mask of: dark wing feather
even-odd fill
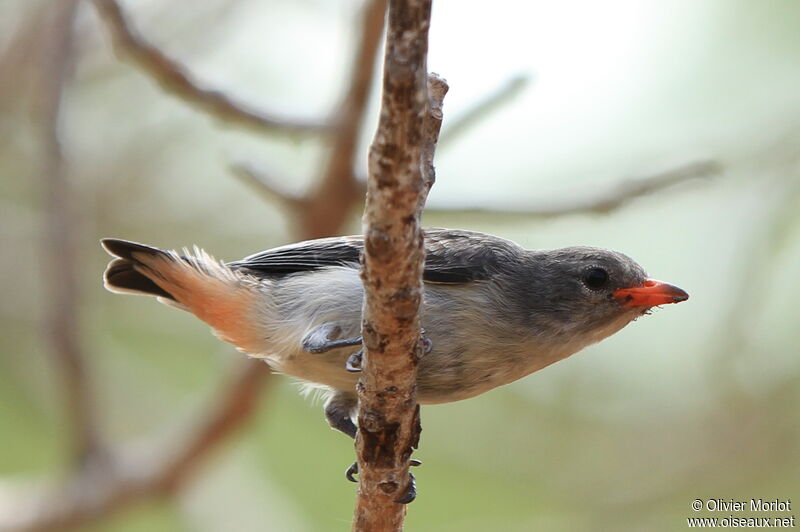
[[[342,237],[326,238],[301,242],[267,250],[247,257],[241,260],[228,264],[232,267],[245,269],[257,275],[270,276],[279,276],[327,267],[359,263],[360,252],[363,247],[363,239],[360,235],[350,237]]]
[[[513,242],[487,234],[460,230],[438,229],[425,230],[426,260],[423,279],[428,282],[453,284],[470,282],[490,279],[510,262],[515,262],[524,250]]]
[[[493,236],[475,232],[443,229],[425,229],[426,261],[422,278],[427,282],[457,284],[489,279],[499,270],[504,262],[516,259],[522,251],[520,247],[509,241]],[[277,277],[332,266],[357,265],[363,246],[363,237],[358,235],[343,237],[327,238],[302,242],[268,250],[229,264],[231,267],[243,269],[254,275],[266,277]]]

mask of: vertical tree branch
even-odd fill
[[[389,11],[380,120],[370,151],[367,199],[364,217],[365,241],[362,276],[365,290],[362,329],[366,358],[365,368],[358,385],[359,407],[359,429],[356,442],[360,480],[353,529],[359,531],[401,531],[406,507],[398,502],[410,488],[409,459],[418,443],[421,429],[416,394],[417,361],[422,351],[419,314],[423,290],[421,277],[424,259],[424,242],[419,220],[427,188],[424,177],[428,175],[425,154],[433,149],[426,144],[426,125],[429,119],[427,64],[427,40],[431,8],[431,0],[391,0]]]
[[[42,151],[41,183],[46,213],[43,261],[47,268],[44,274],[46,289],[49,295],[46,319],[47,340],[59,368],[58,375],[63,379],[74,457],[79,464],[85,463],[98,449],[92,402],[90,398],[79,334],[77,293],[78,281],[76,270],[75,221],[72,212],[73,197],[68,187],[64,156],[60,137],[61,107],[64,89],[72,66],[74,19],[78,4],[77,0],[68,0],[51,6],[48,36],[44,49],[35,110],[41,127]]]

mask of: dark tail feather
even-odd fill
[[[113,292],[134,293],[163,297],[174,300],[173,296],[159,286],[149,278],[138,271],[134,266],[140,263],[133,257],[132,253],[137,252],[149,254],[165,254],[161,250],[140,244],[123,240],[109,238],[101,240],[101,244],[111,255],[118,257],[109,264],[104,274],[104,281],[106,288]]]
[[[100,241],[102,246],[108,253],[116,257],[136,262],[132,255],[133,252],[140,252],[151,255],[161,255],[166,253],[160,249],[133,242],[119,239],[109,238],[105,238]]]

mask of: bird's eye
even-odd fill
[[[582,279],[585,285],[592,290],[597,290],[605,286],[609,279],[609,275],[607,271],[599,267],[592,267],[585,272]]]

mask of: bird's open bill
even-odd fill
[[[619,300],[624,306],[631,307],[650,307],[667,304],[681,302],[686,300],[690,297],[685,291],[673,285],[660,281],[649,279],[640,286],[635,287],[618,289],[613,292],[613,296]]]

